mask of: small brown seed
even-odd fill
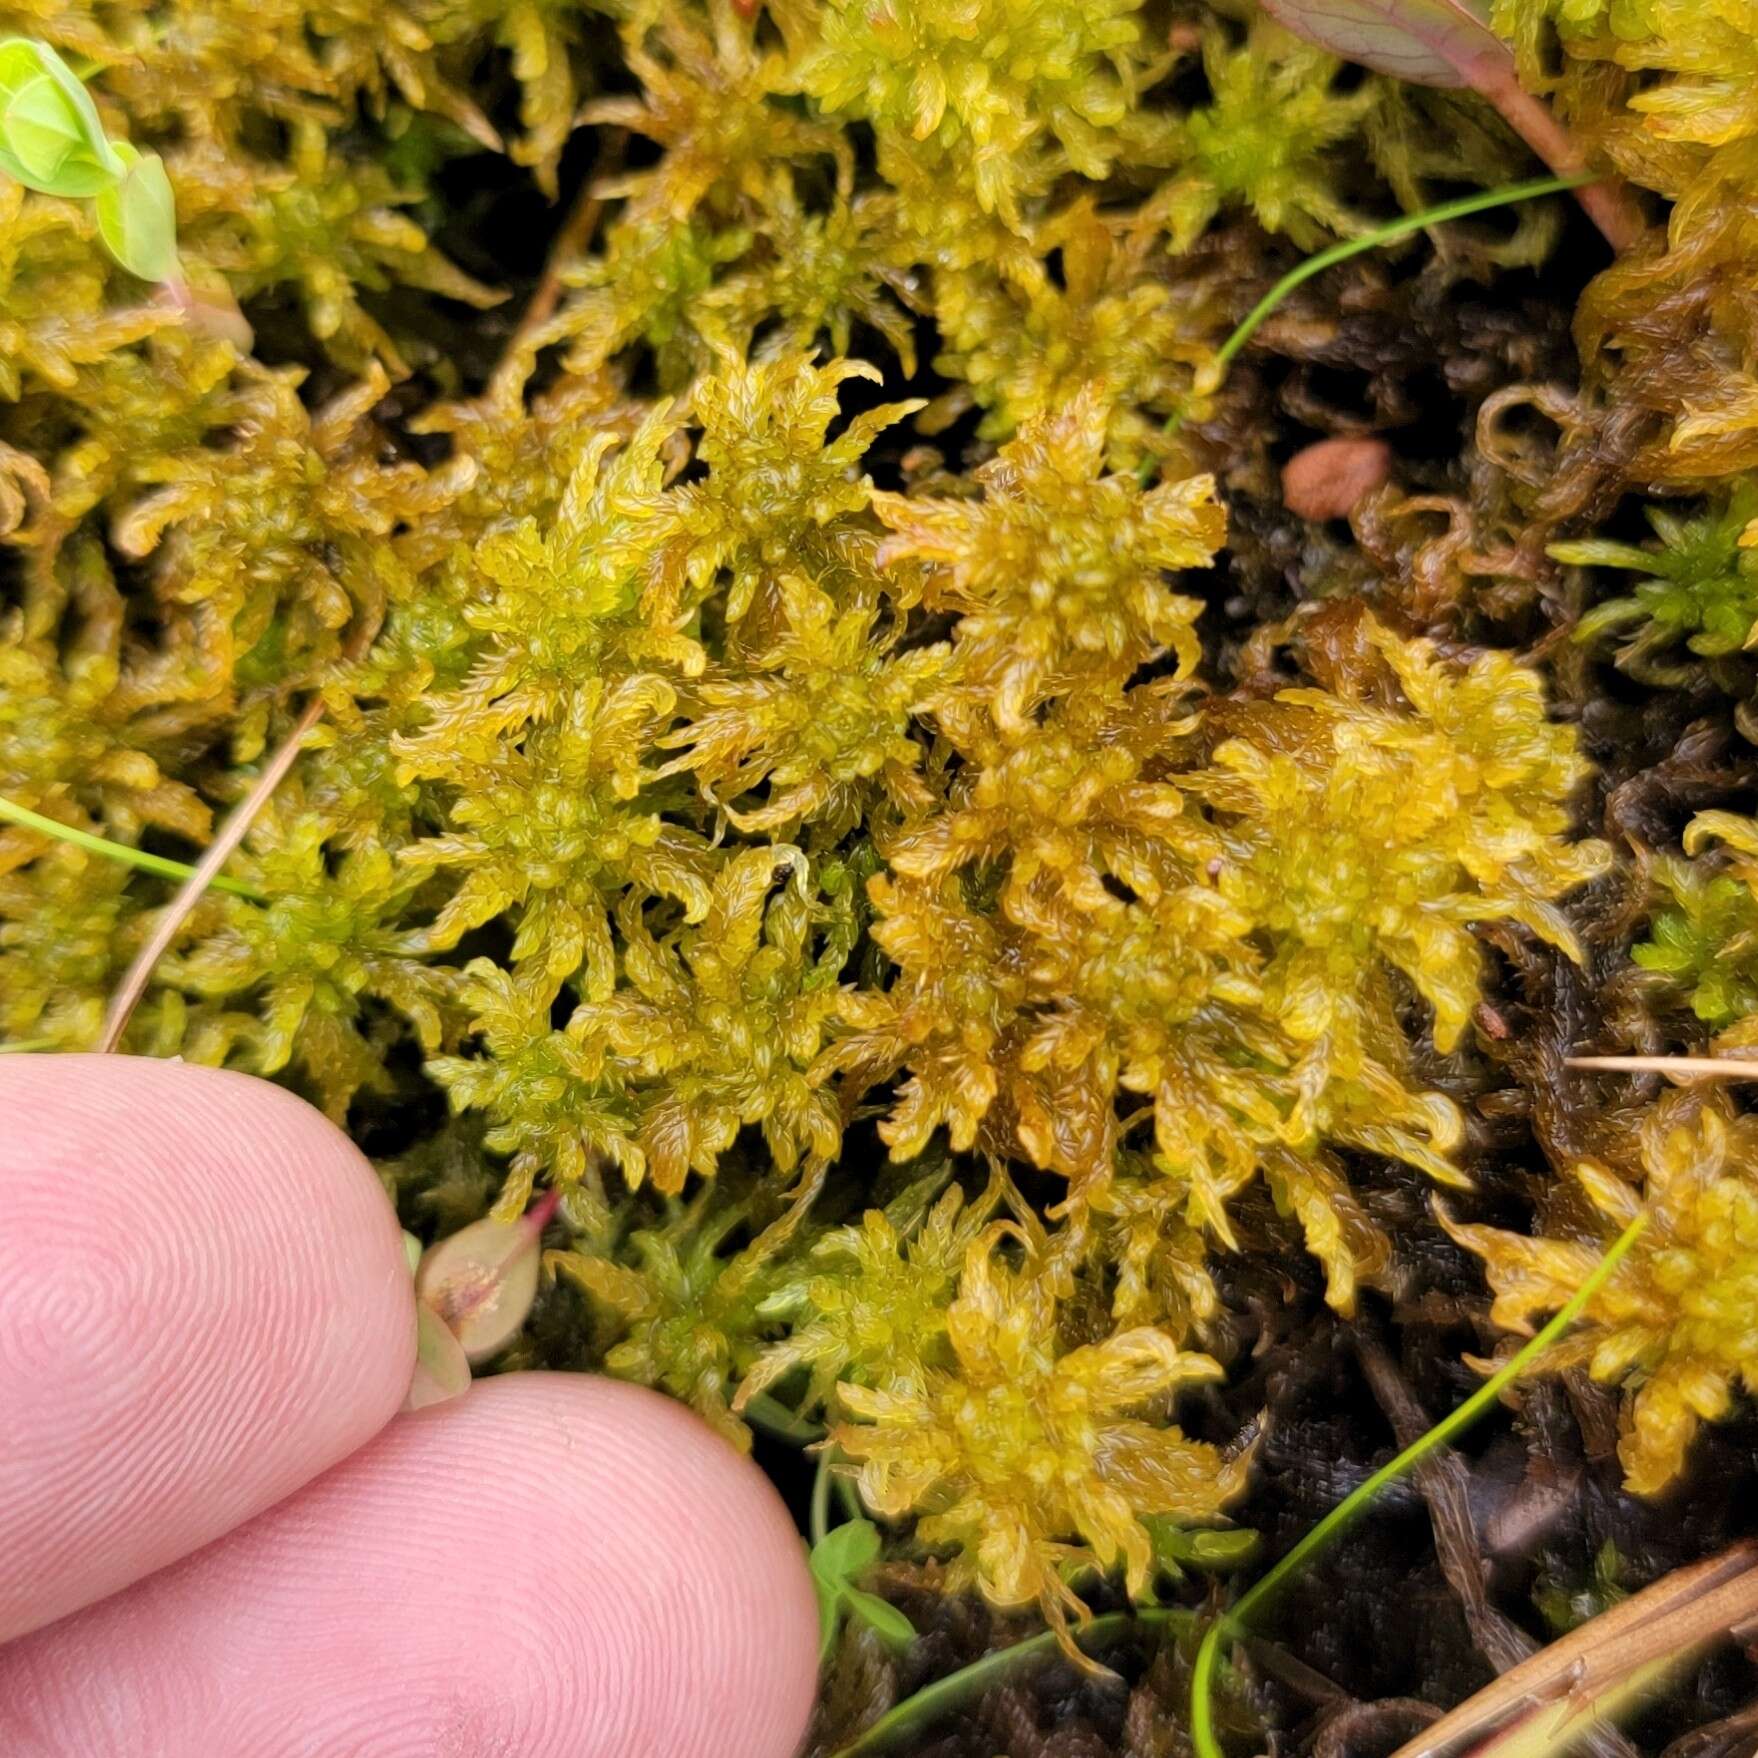
[[[1372,437],[1335,437],[1302,448],[1282,469],[1283,500],[1288,509],[1303,519],[1322,520],[1346,516],[1365,495],[1383,484],[1390,476],[1393,454],[1386,441]]]

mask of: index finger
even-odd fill
[[[368,1163],[324,1117],[285,1091],[240,1074],[118,1056],[29,1056],[0,1060],[0,1507],[0,1642],[63,1616],[204,1545],[282,1498],[366,1442],[396,1411],[412,1378],[416,1312],[397,1221]]]

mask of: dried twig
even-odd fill
[[[1660,1074],[1682,1084],[1705,1079],[1758,1079],[1758,1061],[1750,1058],[1628,1055],[1578,1056],[1565,1058],[1565,1067],[1579,1069]]]
[[[1359,1702],[1327,1675],[1308,1665],[1279,1645],[1259,1636],[1247,1635],[1241,1644],[1263,1674],[1276,1680],[1309,1701],[1333,1714]],[[1432,1719],[1437,1719],[1441,1712],[1437,1709]]]
[[[1523,1755],[1567,1750],[1593,1718],[1652,1684],[1713,1642],[1758,1625],[1758,1543],[1746,1541],[1706,1561],[1677,1570],[1544,1649],[1484,1689],[1394,1754],[1394,1758],[1442,1758],[1466,1750]]]
[[[1391,1698],[1353,1702],[1326,1718],[1312,1745],[1312,1758],[1349,1758],[1364,1746],[1383,1750],[1389,1729],[1401,1725],[1399,1732],[1413,1725],[1419,1729],[1435,1724],[1443,1713],[1435,1706],[1417,1698]]]
[[[157,964],[230,855],[239,846],[255,818],[298,757],[304,741],[323,713],[324,704],[320,696],[305,709],[290,734],[270,759],[245,798],[231,811],[216,837],[159,917],[150,937],[137,954],[111,998],[97,1048],[101,1052],[115,1051]]]
[[[601,217],[607,200],[600,192],[603,179],[620,168],[627,131],[615,128],[606,136],[600,154],[574,205],[555,237],[540,281],[501,354],[503,361],[513,358],[535,332],[551,319],[561,296],[565,267],[585,252]]]
[[[1732,1715],[1692,1731],[1669,1744],[1659,1758],[1749,1758],[1758,1748],[1758,1702],[1753,1702]]]

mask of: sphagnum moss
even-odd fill
[[[172,863],[198,849],[313,700],[324,721],[157,971],[126,1046],[274,1074],[364,1129],[377,1092],[458,1115],[386,1169],[416,1223],[462,1224],[498,1178],[506,1220],[542,1185],[560,1194],[569,1237],[546,1262],[575,1292],[567,1359],[667,1388],[743,1445],[751,1411],[799,1437],[827,1424],[899,1554],[945,1558],[941,1582],[1042,1609],[1063,1637],[1096,1570],[1146,1589],[1152,1520],[1216,1521],[1241,1504],[1251,1456],[1180,1434],[1180,1392],[1221,1372],[1211,1355],[1233,1254],[1277,1249],[1257,1186],[1300,1233],[1342,1312],[1398,1258],[1358,1181],[1375,1160],[1462,1185],[1463,1114],[1435,1070],[1469,1048],[1497,942],[1581,956],[1572,902],[1614,859],[1582,830],[1589,768],[1571,724],[1590,639],[1567,667],[1508,617],[1569,618],[1605,566],[1647,576],[1582,626],[1622,629],[1637,688],[1708,653],[1721,696],[1750,694],[1743,627],[1758,424],[1748,46],[1741,10],[1653,0],[1502,10],[1525,74],[1588,148],[1671,213],[1583,293],[1578,390],[1542,382],[1552,355],[1519,339],[1470,357],[1452,388],[1483,438],[1445,481],[1394,479],[1354,512],[1362,550],[1333,578],[1338,534],[1304,528],[1302,604],[1235,601],[1232,575],[1260,552],[1275,397],[1318,406],[1276,363],[1369,358],[1387,298],[1418,314],[1550,247],[1558,221],[1529,208],[1512,240],[1461,227],[1425,245],[1387,217],[1535,169],[1482,105],[1399,86],[1223,7],[797,4],[409,0],[383,16],[298,0],[0,8],[0,22],[78,63],[109,137],[165,158],[190,288],[246,303],[260,351],[125,274],[85,205],[0,182],[0,794],[19,809],[0,831],[0,1017],[10,1049],[87,1047],[167,892],[165,878],[106,861],[106,843]],[[1594,1310],[1607,1374],[1636,1378],[1632,1475],[1654,1488],[1750,1371],[1750,1337],[1679,1306],[1678,1263],[1736,1290],[1758,1259],[1737,1212],[1744,1125],[1710,1108],[1650,1130],[1655,1231]],[[525,175],[553,194],[574,132],[634,141],[621,169],[585,173],[604,214],[593,249],[555,264],[563,297],[496,361],[501,234],[465,192]],[[1679,904],[1637,955],[1720,1030],[1751,1010],[1740,981],[1707,982],[1710,942],[1747,932],[1725,854],[1746,836],[1712,813],[1662,879]],[[1516,1321],[1564,1300],[1591,1250],[1463,1228]],[[1391,254],[1313,279],[1221,380],[1215,361],[1253,299],[1304,252],[1362,236]],[[1640,550],[1609,525],[1625,492],[1671,503]],[[1523,407],[1556,426],[1554,447],[1510,420]]]
[[[1546,1359],[1550,1372],[1584,1365],[1595,1379],[1627,1388],[1619,1453],[1629,1487],[1643,1494],[1661,1491],[1681,1472],[1695,1429],[1728,1413],[1736,1391],[1758,1389],[1758,1142],[1749,1117],[1735,1117],[1723,1097],[1676,1094],[1656,1106],[1641,1126],[1639,1184],[1633,1187],[1606,1165],[1584,1160],[1573,1172],[1588,1201],[1592,1227],[1560,1237],[1529,1238],[1482,1226],[1451,1224],[1453,1236],[1483,1258],[1496,1299],[1493,1317],[1510,1330],[1526,1330],[1532,1318],[1561,1307],[1600,1257],[1607,1239],[1642,1215],[1646,1229],[1616,1273],[1588,1306],[1583,1329]]]

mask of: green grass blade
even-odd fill
[[[1018,1666],[1032,1658],[1050,1656],[1058,1650],[1057,1632],[1048,1631],[985,1657],[929,1685],[893,1707],[850,1744],[833,1754],[833,1758],[862,1758],[883,1749],[902,1736],[917,1731],[975,1698]],[[1184,1609],[1167,1608],[1113,1613],[1095,1618],[1074,1633],[1082,1647],[1098,1646],[1143,1627],[1191,1626],[1196,1614]]]
[[[798,1447],[810,1446],[823,1439],[825,1431],[823,1427],[799,1416],[769,1394],[760,1393],[748,1400],[741,1411],[742,1417],[755,1429],[773,1438]]]
[[[1311,256],[1279,279],[1238,325],[1216,353],[1211,369],[1216,389],[1230,364],[1266,319],[1301,284],[1342,261],[1436,225],[1499,207],[1571,190],[1594,180],[1587,174],[1535,179],[1464,197],[1391,221],[1356,238],[1343,241]],[[1151,480],[1159,460],[1150,458],[1140,466],[1140,479],[1144,486]],[[1181,411],[1168,418],[1163,431],[1169,436],[1177,432],[1184,418]]]
[[[123,864],[167,878],[187,881],[195,870],[186,864],[121,844],[65,824],[0,797],[0,820],[38,832]],[[262,891],[243,882],[220,876],[211,881],[216,888],[258,902],[266,901]]]
[[[1314,1555],[1365,1512],[1381,1490],[1413,1469],[1429,1454],[1486,1414],[1510,1385],[1571,1326],[1634,1243],[1646,1225],[1646,1216],[1638,1216],[1612,1245],[1573,1297],[1517,1354],[1456,1409],[1370,1477],[1314,1527],[1228,1611],[1212,1622],[1199,1647],[1191,1685],[1191,1734],[1198,1758],[1224,1758],[1214,1731],[1213,1693],[1221,1646],[1228,1636],[1240,1634],[1250,1617]]]

